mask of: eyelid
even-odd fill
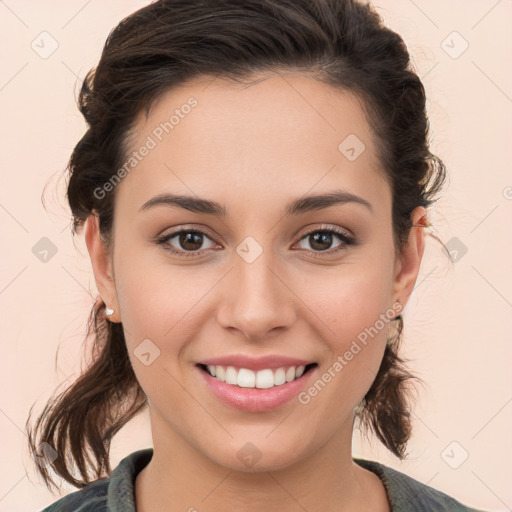
[[[197,251],[188,251],[180,250],[170,247],[169,240],[170,240],[183,232],[194,232],[202,234],[216,244],[219,245],[209,231],[204,228],[194,227],[184,225],[172,230],[168,233],[156,236],[154,241],[157,245],[161,245],[163,249],[179,257],[196,257],[203,254],[205,252],[209,249],[204,249]]]
[[[302,233],[299,239],[299,243],[313,233],[324,232],[332,233],[341,240],[341,244],[333,249],[333,248],[323,251],[317,251],[304,249],[308,254],[310,256],[314,258],[326,258],[339,256],[339,254],[345,251],[350,247],[359,245],[359,241],[347,230],[338,226],[324,224],[319,227],[314,227]]]
[[[347,230],[338,226],[323,224],[322,225],[313,227],[308,230],[301,233],[296,243],[300,243],[304,239],[313,233],[322,232],[329,232],[339,237],[342,243],[336,248],[323,251],[317,251],[305,249],[300,250],[310,253],[315,257],[330,256],[344,250],[350,246],[355,246],[359,244],[356,238]],[[158,245],[162,245],[164,249],[180,257],[198,257],[203,255],[209,249],[204,249],[196,251],[187,251],[166,247],[168,241],[183,232],[193,232],[202,234],[218,245],[220,245],[206,228],[193,227],[184,225],[166,234],[157,236],[155,241]]]
[[[355,240],[355,237],[347,230],[343,228],[334,225],[322,224],[322,225],[314,227],[302,232],[300,236],[299,241],[305,237],[313,233],[326,231],[333,232],[341,236],[351,240]]]

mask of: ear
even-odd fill
[[[100,295],[107,307],[115,310],[113,314],[107,318],[111,321],[116,323],[120,322],[120,314],[115,285],[112,262],[112,256],[107,250],[100,236],[99,225],[99,218],[97,214],[92,214],[87,217],[84,225],[85,231],[85,240],[92,264],[96,285]]]
[[[426,212],[425,207],[417,206],[411,214],[412,226],[409,232],[408,240],[402,249],[396,261],[393,285],[393,294],[394,300],[399,300],[404,309],[414,288],[417,278],[425,247],[425,235],[424,228],[427,223]]]

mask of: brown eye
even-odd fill
[[[171,238],[178,237],[178,244],[184,249],[193,251],[195,250],[199,250],[202,244],[202,240],[203,234],[196,232],[183,232],[183,231]]]
[[[333,239],[334,237],[332,233],[326,232],[317,232],[312,234],[308,235],[306,239],[310,242],[310,246],[315,250],[321,251],[328,250],[333,243]]]
[[[204,231],[197,229],[181,229],[165,235],[157,239],[157,243],[172,253],[187,257],[188,256],[195,256],[199,254],[202,254],[205,249],[201,249],[205,237],[211,240],[211,239]],[[173,246],[171,243],[172,239],[177,239]]]
[[[301,237],[301,241],[307,241],[310,247],[306,247],[307,250],[316,253],[328,252],[329,254],[336,253],[347,248],[347,246],[356,245],[357,243],[354,238],[338,228],[328,228],[330,229],[316,228],[318,229],[311,230]],[[336,238],[342,242],[337,244],[333,250],[330,250]]]
[[[200,229],[180,229],[159,237],[156,241],[157,244],[162,245],[164,249],[176,255],[186,257],[197,256],[201,255],[208,250],[208,247],[204,248],[203,245],[205,238],[212,241],[213,245],[209,248],[216,246],[212,239],[207,233]],[[357,245],[355,238],[338,228],[317,228],[308,232],[301,237],[300,242],[305,241],[309,242],[310,248],[304,248],[315,256],[322,257],[324,252],[329,255],[343,250],[352,245]],[[331,247],[337,237],[340,241],[333,250]],[[172,243],[170,242],[174,239],[177,239]]]

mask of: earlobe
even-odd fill
[[[90,257],[97,288],[100,295],[107,308],[114,309],[114,313],[108,316],[109,320],[115,322],[119,322],[119,311],[112,267],[112,257],[100,237],[99,224],[99,219],[97,215],[92,214],[85,220],[85,240]]]
[[[396,266],[396,271],[393,286],[393,297],[400,300],[401,304],[405,307],[414,288],[419,271],[425,248],[425,234],[424,229],[427,224],[426,219],[426,209],[420,205],[411,212],[412,227],[410,228],[407,242],[403,247],[400,253]]]

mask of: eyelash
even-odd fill
[[[299,240],[299,242],[310,235],[316,233],[326,233],[338,235],[343,243],[338,247],[333,250],[319,251],[307,251],[312,252],[313,257],[317,257],[321,258],[325,253],[330,255],[346,249],[346,246],[354,246],[359,244],[354,237],[350,236],[345,232],[338,228],[328,227],[330,228],[323,227],[313,229],[303,234]],[[198,228],[192,229],[180,229],[157,238],[155,242],[171,253],[180,257],[196,257],[202,255],[207,249],[199,251],[189,251],[177,250],[167,245],[168,241],[178,235],[185,233],[198,233],[208,238],[212,239],[208,233]]]

